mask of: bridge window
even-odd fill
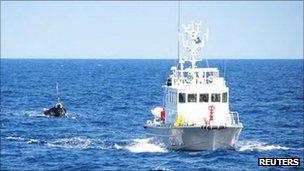
[[[211,97],[211,102],[220,102],[221,96],[220,98],[221,94],[212,94]]]
[[[200,94],[199,97],[199,102],[208,102],[209,100],[209,94]]]
[[[172,80],[173,79],[169,78],[167,80],[167,86],[172,86]]]
[[[188,102],[197,102],[197,94],[188,94]]]
[[[226,92],[222,94],[222,102],[225,103],[227,102],[227,92]]]
[[[179,93],[179,103],[185,103],[186,101],[186,94],[184,93]]]

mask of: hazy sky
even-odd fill
[[[1,1],[1,58],[8,58],[172,58],[177,58],[177,2],[144,1],[112,2],[95,1],[87,2],[79,1],[53,2],[49,1],[15,2]],[[303,2],[299,1],[239,2],[241,1],[225,2],[194,1],[196,2],[182,2],[182,22],[186,23],[195,20],[201,20],[204,26],[209,27],[209,40],[203,54],[210,59],[217,58],[303,58]]]

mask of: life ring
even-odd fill
[[[151,119],[150,121],[149,119],[147,122],[147,125],[151,125],[152,123]]]

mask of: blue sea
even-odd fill
[[[150,139],[146,138],[143,126],[147,120],[152,119],[151,109],[156,106],[162,105],[163,91],[162,86],[170,72],[170,67],[177,64],[177,60],[115,60],[21,59],[1,59],[1,170],[198,170],[219,170],[296,169],[303,170],[304,136],[303,60],[209,60],[209,66],[220,68],[220,74],[225,77],[230,90],[230,104],[231,110],[239,112],[241,121],[244,126],[235,150],[224,150],[191,152],[183,151],[171,151],[164,148],[163,144],[154,144]],[[258,167],[258,159],[262,157],[301,157],[301,167]],[[56,82],[59,82],[61,99],[68,111],[68,116],[64,118],[47,117],[42,114],[42,110],[53,106],[56,101]]]

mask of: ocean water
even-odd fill
[[[209,60],[209,65],[220,69],[221,75],[225,75],[227,83],[230,89],[230,102],[231,110],[239,112],[241,121],[244,126],[235,150],[224,150],[193,152],[177,151],[171,151],[164,148],[162,144],[155,144],[149,139],[145,138],[144,124],[148,119],[152,119],[151,109],[162,104],[163,92],[161,86],[165,81],[170,71],[170,67],[176,64],[177,60],[49,60],[41,60],[1,59],[1,170],[22,170],[26,169],[37,170],[181,170],[236,170],[273,169],[273,167],[257,167],[258,157],[301,157],[301,166],[292,169],[303,169],[304,140],[303,81],[303,60]],[[52,107],[56,100],[56,82],[60,82],[60,96],[68,111],[68,116],[64,118],[45,117],[42,113],[43,107]],[[275,169],[291,169],[291,167],[275,167]]]

